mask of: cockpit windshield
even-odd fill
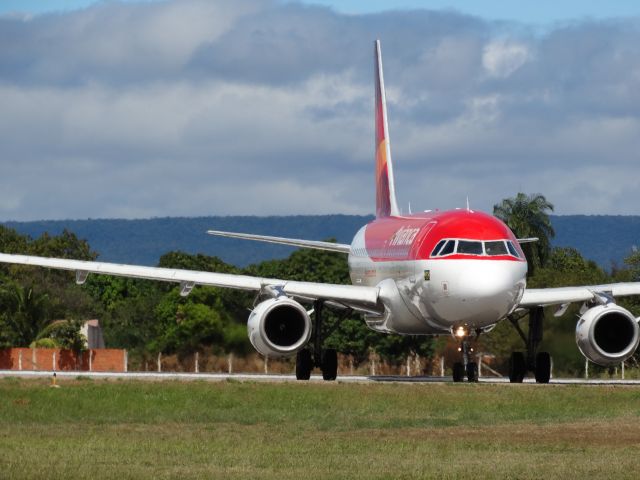
[[[485,250],[487,255],[491,256],[504,255],[508,255],[509,253],[507,249],[506,245],[504,241],[489,241],[485,243]]]
[[[436,246],[431,253],[431,257],[441,257],[455,254],[481,256],[512,256],[517,258],[521,258],[521,256],[516,248],[510,240],[500,240],[484,241],[457,239],[442,239]]]
[[[457,250],[456,252],[460,254],[483,255],[483,246],[482,242],[476,241],[458,240]]]
[[[444,246],[439,253],[439,256],[449,255],[455,253],[455,245],[456,241],[454,240],[448,240],[446,244]]]

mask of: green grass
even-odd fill
[[[241,383],[98,381],[81,378],[62,382],[59,389],[50,388],[45,380],[0,379],[0,478],[448,478],[568,478],[585,477],[634,478],[640,466],[640,389],[630,387],[509,385],[288,383],[284,384]]]

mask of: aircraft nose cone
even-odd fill
[[[524,290],[526,267],[522,262],[506,262],[478,261],[466,266],[461,272],[458,284],[458,298],[462,303],[466,304],[470,314],[474,313],[480,317],[485,316],[489,317],[494,316],[501,317],[509,313],[519,300],[520,293]]]
[[[432,303],[437,315],[450,325],[465,324],[473,328],[480,328],[494,324],[514,309],[525,286],[526,263],[513,261],[499,261],[479,259],[472,260],[456,260],[447,265],[448,270],[436,286],[447,284],[447,292],[440,295],[437,302]]]
[[[493,297],[497,295],[501,295],[508,291],[512,290],[516,281],[511,270],[508,266],[491,262],[476,261],[476,265],[470,265],[461,272],[458,284],[459,286],[459,295],[468,300],[473,300]]]

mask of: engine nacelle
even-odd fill
[[[621,363],[627,359],[635,352],[640,340],[640,330],[637,319],[627,310],[615,304],[611,303],[590,308],[582,316],[579,320],[576,327],[576,341],[579,349],[586,358],[595,363],[604,366],[609,366]]]
[[[310,339],[312,329],[310,317],[302,305],[285,296],[262,301],[250,314],[247,325],[250,342],[257,351],[263,355],[270,357],[281,357],[293,355],[303,348]]]

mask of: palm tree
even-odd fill
[[[494,205],[493,214],[506,223],[518,238],[538,237],[538,241],[534,243],[527,243],[522,246],[528,261],[530,275],[537,268],[544,265],[549,257],[551,249],[550,239],[554,237],[555,233],[548,214],[554,210],[554,206],[542,194],[535,194],[527,195],[519,192],[516,197],[504,199],[501,203]]]
[[[1,320],[7,326],[14,345],[28,347],[32,341],[36,340],[39,334],[49,322],[49,298],[47,294],[35,292],[32,286],[22,286],[13,282],[8,282],[0,286],[0,305],[2,309]]]

